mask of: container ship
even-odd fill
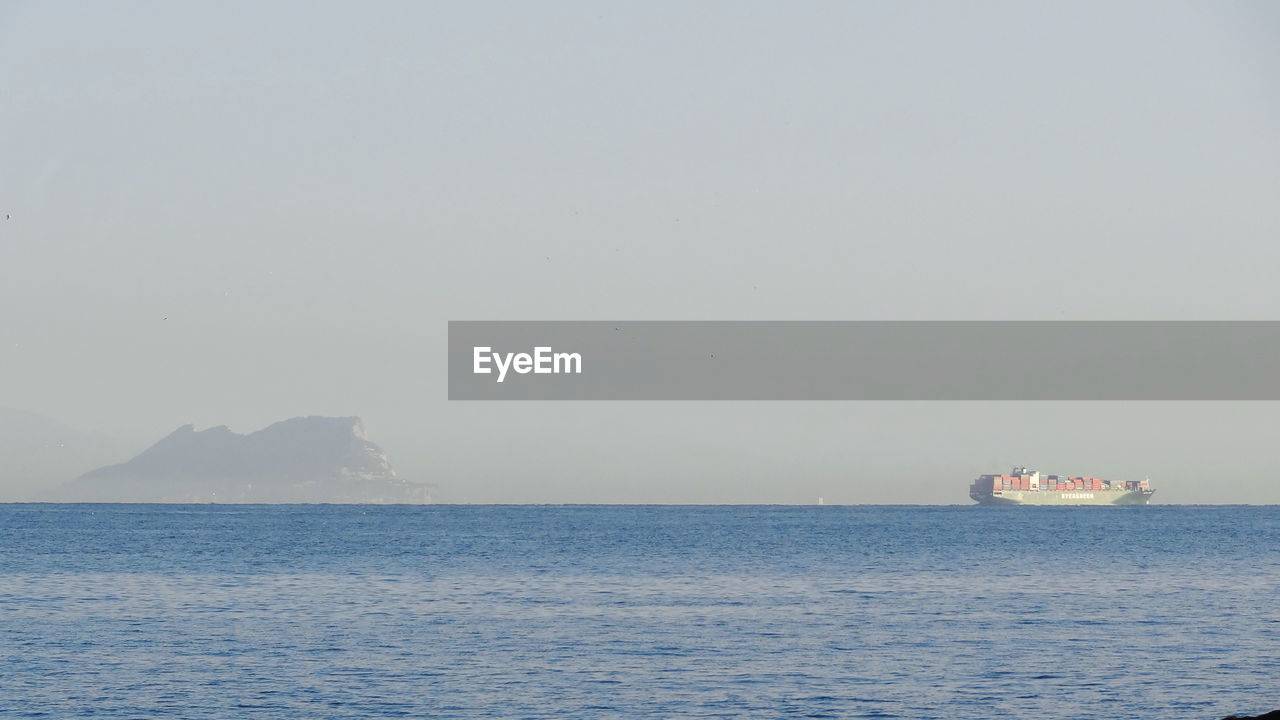
[[[981,475],[970,485],[970,497],[982,505],[1088,506],[1101,505],[1147,505],[1154,492],[1148,480],[1138,481],[1113,482],[1094,477],[1047,475],[1022,467],[1015,467],[1008,475]]]

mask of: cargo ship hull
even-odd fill
[[[1010,491],[983,493],[971,492],[971,498],[984,505],[1066,506],[1148,505],[1153,491],[1100,490],[1082,491]]]

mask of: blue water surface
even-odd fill
[[[1280,507],[988,508],[973,507],[291,506],[0,504],[0,718],[98,718],[1205,718],[1280,708]]]

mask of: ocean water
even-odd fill
[[[1099,718],[1208,718],[1280,707],[1280,507],[991,508],[961,507],[646,507],[39,505],[0,505],[0,717],[7,718]]]

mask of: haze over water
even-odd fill
[[[142,4],[11,2],[0,7],[0,406],[43,414],[113,449],[45,481],[3,466],[14,433],[0,433],[0,501],[25,500],[99,465],[123,461],[186,423],[248,433],[297,415],[360,416],[405,479],[439,483],[438,499],[460,503],[653,503],[960,502],[952,484],[1022,462],[1047,471],[1157,481],[1163,503],[1280,503],[1272,452],[1276,412],[1264,404],[576,404],[479,407],[445,400],[447,320],[1276,320],[1280,242],[1280,5],[1274,2],[1086,2],[538,3],[312,3],[239,2]]]
[[[994,508],[952,507],[667,507],[2,505],[0,509],[0,716],[53,717],[563,717],[1204,718],[1273,709],[1280,620],[1273,593],[1280,577],[1280,515],[1275,507]]]

